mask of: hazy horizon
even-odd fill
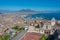
[[[24,9],[30,9],[38,11],[59,11],[60,9],[60,0],[0,0],[0,10],[9,10],[14,11]]]

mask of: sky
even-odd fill
[[[0,0],[0,10],[18,10],[25,9],[29,9],[41,11],[46,11],[47,10],[51,11],[55,10],[53,11],[58,10],[59,12],[60,8],[60,0]]]

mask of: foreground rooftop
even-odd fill
[[[39,40],[42,36],[42,34],[36,33],[31,33],[29,32],[25,34],[25,36],[20,40]]]

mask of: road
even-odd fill
[[[18,34],[17,35],[16,37],[10,39],[13,40],[20,40],[27,31],[24,30]]]

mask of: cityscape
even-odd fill
[[[60,40],[60,0],[8,0],[10,1],[6,0],[1,0],[0,3],[0,40]]]

